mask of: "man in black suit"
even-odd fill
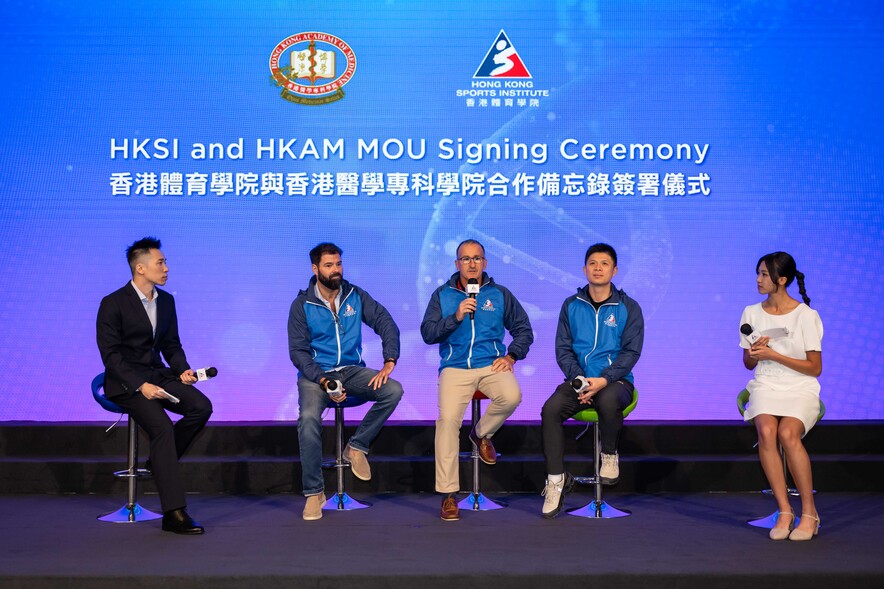
[[[174,297],[155,287],[165,285],[168,275],[168,267],[158,239],[147,237],[132,244],[125,253],[133,276],[130,282],[101,301],[97,318],[97,343],[105,368],[105,396],[125,410],[147,434],[150,441],[150,463],[159,493],[163,513],[162,530],[183,534],[202,534],[205,530],[187,514],[184,487],[179,473],[178,460],[207,422],[212,412],[212,405],[208,398],[192,385],[197,379],[186,358],[179,337]],[[174,425],[167,414],[167,410],[184,416]],[[167,395],[172,395],[181,402],[173,403]],[[171,368],[162,364],[161,353]]]

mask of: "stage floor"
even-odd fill
[[[159,521],[127,524],[97,522],[95,516],[119,507],[119,497],[78,495],[0,495],[0,584],[4,587],[117,587],[130,585],[166,587],[244,587],[249,586],[447,588],[569,587],[604,586],[631,587],[749,587],[755,580],[768,586],[779,579],[795,587],[879,587],[883,585],[884,496],[880,494],[820,494],[816,500],[824,524],[817,539],[806,543],[770,542],[766,530],[746,526],[745,519],[773,512],[773,500],[759,494],[608,494],[606,498],[616,507],[633,511],[633,516],[614,520],[588,520],[563,514],[551,521],[540,518],[541,496],[522,494],[499,496],[509,507],[491,512],[461,512],[460,522],[442,522],[438,515],[440,498],[431,494],[356,496],[373,504],[370,509],[350,512],[327,512],[320,521],[305,522],[300,517],[304,499],[294,495],[243,496],[190,495],[189,512],[208,529],[203,537],[184,537],[162,532]],[[569,494],[565,507],[578,507],[590,498],[588,490]],[[147,495],[141,504],[150,509],[159,507],[156,496]]]

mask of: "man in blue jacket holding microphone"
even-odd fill
[[[389,378],[398,360],[400,351],[399,330],[389,312],[365,291],[343,279],[342,250],[333,243],[321,243],[310,251],[313,276],[306,290],[302,290],[291,305],[288,323],[288,334],[291,361],[298,369],[298,393],[299,409],[298,432],[302,472],[303,494],[308,498],[302,515],[305,520],[316,520],[322,518],[322,507],[325,502],[324,483],[321,469],[322,449],[321,439],[322,415],[329,401],[342,402],[349,394],[375,402],[344,450],[344,458],[350,462],[353,475],[362,480],[369,480],[371,476],[367,455],[371,444],[400,401],[403,391],[399,382]],[[368,325],[381,337],[384,363],[380,371],[367,368],[362,357],[362,323]]]
[[[517,360],[524,359],[533,340],[533,333],[527,313],[509,290],[497,284],[485,272],[487,261],[483,245],[476,240],[465,240],[457,247],[455,265],[458,271],[433,293],[421,325],[421,334],[426,344],[438,344],[441,359],[438,386],[439,417],[436,423],[435,448],[436,491],[444,494],[440,517],[446,521],[456,521],[460,516],[455,494],[460,489],[458,463],[459,435],[464,413],[474,394],[478,389],[492,402],[469,436],[478,445],[480,459],[487,464],[496,463],[496,452],[490,439],[521,402],[521,391],[512,369]],[[503,343],[506,329],[513,338],[507,348]]]
[[[612,284],[612,280],[617,271],[617,253],[610,245],[599,243],[589,247],[585,255],[584,273],[589,283],[563,302],[556,335],[556,359],[566,379],[554,392],[542,408],[542,432],[547,478],[543,492],[545,499],[541,513],[545,518],[552,519],[561,511],[565,494],[573,487],[574,479],[564,468],[564,439],[563,422],[584,409],[595,408],[599,419],[598,427],[601,440],[601,461],[600,476],[602,484],[615,484],[619,478],[619,461],[617,446],[623,423],[622,411],[631,401],[634,388],[632,370],[641,355],[644,336],[644,322],[640,305]]]

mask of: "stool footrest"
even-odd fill
[[[132,477],[139,478],[148,478],[152,477],[152,473],[149,469],[138,468],[134,474],[130,474],[129,469],[120,470],[113,473],[114,476],[120,478],[128,478]]]

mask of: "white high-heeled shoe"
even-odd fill
[[[792,531],[794,526],[795,517],[794,512],[778,512],[775,524],[781,516],[789,516],[791,520],[788,528],[771,528],[769,534],[770,540],[781,541],[790,537]]]
[[[815,515],[802,513],[801,518],[809,518],[815,520],[815,525],[812,532],[807,532],[796,528],[790,533],[789,538],[792,541],[808,541],[818,534],[820,525],[820,519],[817,514]]]

